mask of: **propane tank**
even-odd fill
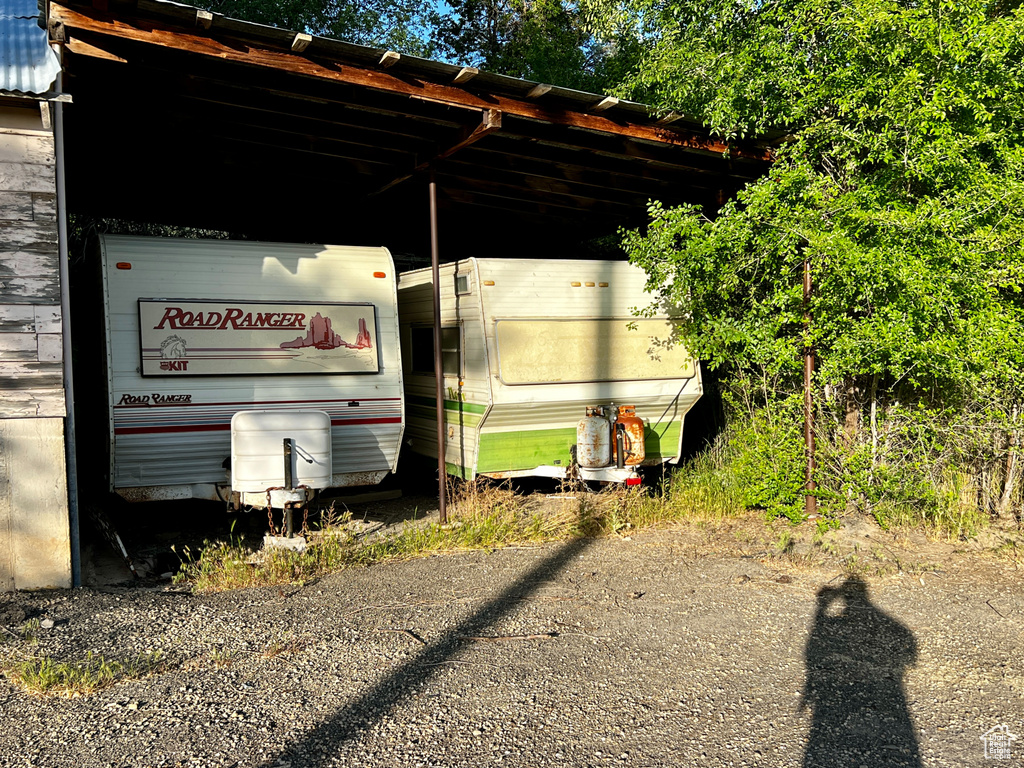
[[[577,461],[580,466],[586,468],[598,468],[608,466],[612,461],[611,426],[602,406],[587,406],[585,416],[577,425]]]
[[[621,442],[623,446],[623,457],[620,463],[618,452],[619,438],[613,444],[612,459],[618,466],[636,466],[641,464],[645,458],[644,424],[642,419],[635,415],[635,406],[623,406],[618,407],[613,425],[613,429],[616,435],[622,435]]]

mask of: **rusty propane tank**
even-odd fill
[[[636,466],[641,464],[645,458],[644,424],[642,419],[635,415],[635,406],[629,405],[618,406],[614,424],[614,431],[623,433],[623,459],[622,464],[626,466]],[[618,440],[613,445],[612,461],[619,465],[618,454]]]
[[[580,466],[586,468],[598,468],[608,466],[612,459],[612,451],[611,424],[605,415],[603,406],[587,406],[585,416],[577,425],[577,461]]]

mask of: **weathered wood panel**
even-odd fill
[[[62,364],[54,362],[21,361],[2,361],[0,365],[0,402],[4,396],[4,390],[31,389],[37,389],[62,386]]]
[[[51,306],[38,305],[34,308],[35,320],[35,329],[37,333],[44,334],[62,334],[61,311],[59,306]]]
[[[32,192],[14,192],[0,191],[0,220],[7,221],[30,221],[34,219]]]
[[[30,194],[32,201],[33,219],[39,221],[56,222],[57,211],[56,208],[56,195],[49,193],[35,192]]]
[[[62,336],[59,334],[37,334],[37,349],[36,347],[37,359],[41,362],[60,362],[62,359]]]
[[[26,305],[11,305],[0,305],[0,333],[29,333],[37,330],[39,326],[39,320],[37,316],[37,310],[42,310],[43,308]]]
[[[48,253],[56,250],[58,239],[57,228],[54,222],[17,221],[11,222],[0,221],[0,251],[5,252],[23,250]]]
[[[0,189],[7,191],[17,191],[55,193],[55,183],[54,166],[46,164],[14,163],[0,163]]]
[[[0,361],[31,361],[38,360],[38,339],[36,333],[0,333]]]
[[[5,391],[0,391],[0,418],[24,418],[47,417],[63,418],[66,414],[65,402],[63,389],[53,387],[40,389],[25,389]]]
[[[0,280],[11,277],[24,277],[57,278],[59,274],[59,256],[56,248],[45,252],[21,251],[23,250],[6,251],[0,250]]]
[[[49,135],[35,135],[19,133],[3,132],[0,136],[0,163],[28,163],[40,165],[54,165],[55,161],[53,137]]]
[[[58,276],[51,278],[22,278],[18,277],[4,278],[0,277],[0,303],[23,303],[28,304],[45,303],[58,304],[60,299],[59,281]]]
[[[38,110],[15,110],[0,108],[0,281],[0,437],[5,419],[63,418],[66,414],[63,385],[58,242],[56,219],[55,175],[53,135],[43,130]],[[16,530],[6,543],[0,540],[0,589],[4,589],[19,568],[11,548],[18,539]],[[0,466],[0,505],[6,475]],[[3,523],[0,519],[0,539],[4,536]],[[58,466],[63,474],[63,459]]]

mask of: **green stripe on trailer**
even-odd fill
[[[530,469],[543,465],[556,465],[569,466],[571,462],[570,448],[576,443],[576,427],[571,428],[484,433],[480,435],[479,457],[477,464],[477,473],[514,471]]]
[[[576,428],[481,433],[477,473],[503,472],[526,470],[545,465],[569,466],[571,462],[571,447],[576,444]],[[674,421],[664,425],[659,425],[660,431],[653,430],[648,426],[645,432],[645,463],[658,463],[677,456],[681,427],[681,421]]]
[[[663,425],[656,425],[661,432],[653,430],[649,424],[645,430],[645,463],[660,463],[666,460],[677,457],[678,453],[682,422],[678,419]]]
[[[445,423],[451,425],[463,425],[470,428],[474,428],[478,427],[483,417],[475,413],[465,412],[460,413],[457,409],[450,408],[445,410]],[[435,410],[433,406],[428,407],[414,404],[408,405],[408,416],[431,421],[435,421]]]
[[[486,405],[452,399],[445,399],[444,404],[446,411],[461,411],[483,415],[487,409]],[[407,395],[407,403],[411,405],[417,405],[429,407],[432,413],[436,408],[436,402],[435,398],[416,395]]]
[[[461,465],[458,465],[446,462],[446,471],[449,476],[460,478],[464,480],[469,480],[474,478],[473,474],[470,469]]]

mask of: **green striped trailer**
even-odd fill
[[[667,316],[638,318],[632,311],[650,304],[643,271],[625,262],[606,261],[472,258],[440,266],[440,280],[446,465],[450,474],[469,479],[479,475],[497,478],[527,476],[566,477],[575,472],[586,479],[620,481],[634,472],[613,467],[588,470],[574,466],[577,426],[589,405],[634,405],[645,426],[646,466],[678,462],[685,415],[703,392],[699,366],[672,338],[672,324]],[[399,280],[399,319],[406,406],[406,440],[414,452],[437,458],[437,447],[431,269],[402,273]]]

